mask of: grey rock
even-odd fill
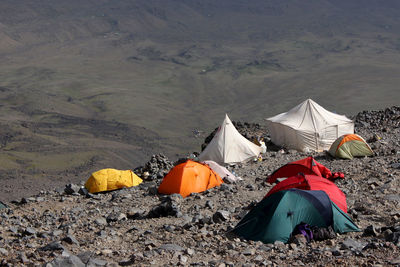
[[[55,229],[52,233],[52,235],[56,237],[62,235],[63,233],[63,231],[58,229],[56,231]]]
[[[218,210],[218,211],[214,213],[213,218],[214,223],[220,223],[224,221],[226,221],[230,219],[230,213],[228,211],[224,210]]]
[[[65,193],[69,195],[71,195],[75,193],[78,193],[81,187],[75,184],[67,184],[64,190]]]
[[[35,235],[37,233],[36,229],[35,229],[31,227],[28,227],[24,230],[23,235],[27,236],[25,235]]]
[[[176,244],[175,244],[167,243],[169,244],[164,244],[159,247],[160,250],[175,251],[179,251],[177,252],[184,251],[184,248]]]
[[[0,248],[0,255],[7,256],[8,256],[9,252],[5,249],[4,248]]]
[[[301,234],[298,234],[296,235],[292,237],[291,236],[290,242],[300,247],[303,247],[307,245],[307,240],[305,236]]]
[[[64,240],[62,241],[68,242],[66,243],[72,244],[79,245],[79,243],[76,238],[72,235],[68,235],[62,239]]]
[[[55,241],[53,242],[52,242],[41,248],[40,249],[40,250],[45,251],[52,251],[61,250],[65,250],[64,245],[63,247],[59,241]]]
[[[391,167],[396,169],[400,169],[400,162],[395,163],[391,164]]]
[[[51,262],[49,263],[51,267],[85,267],[85,264],[76,256],[72,255],[68,257],[60,257],[55,259]],[[48,265],[46,265],[46,267],[50,266]]]
[[[374,227],[376,226],[370,225],[364,229],[363,234],[365,236],[378,236],[378,232],[376,228]]]
[[[205,207],[210,209],[214,209],[214,204],[211,200],[207,200],[205,204]]]
[[[143,218],[145,215],[146,211],[144,209],[136,208],[131,208],[127,213],[127,218],[130,219],[134,219],[132,220]]]
[[[229,184],[224,183],[220,185],[220,190],[223,191],[232,192],[233,190],[233,186]]]
[[[356,250],[361,250],[365,247],[366,243],[360,242],[357,241],[353,239],[348,238],[344,240],[341,245],[341,249],[350,249],[352,248]]]
[[[341,256],[342,254],[342,253],[339,249],[335,248],[334,248],[330,250],[332,251],[331,252],[333,256]]]
[[[78,191],[79,194],[82,195],[90,197],[90,193],[89,192],[85,187],[81,187]]]
[[[182,213],[180,210],[179,201],[173,201],[180,198],[178,197],[174,196],[170,196],[172,197],[162,199],[162,202],[158,205],[153,207],[149,212],[147,216],[150,218],[154,218],[165,217],[169,216],[182,217]]]
[[[107,221],[106,218],[102,217],[97,218],[95,219],[95,223],[100,226],[102,226],[107,225]]]
[[[243,255],[248,256],[254,255],[255,253],[255,249],[254,248],[250,248],[248,249],[247,249],[243,251]]]
[[[107,266],[108,264],[108,262],[104,260],[96,258],[90,258],[88,262],[86,263],[86,267],[98,267]]]
[[[127,219],[127,217],[124,213],[118,212],[114,212],[110,214],[109,214],[106,219],[107,222],[115,222],[125,220]]]

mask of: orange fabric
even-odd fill
[[[336,152],[340,147],[341,145],[347,142],[352,140],[356,140],[364,142],[360,137],[355,134],[348,134],[341,136],[343,137],[341,141],[338,146],[337,145]]]
[[[202,192],[219,185],[223,183],[222,178],[211,169],[208,165],[199,163],[194,161],[189,160],[184,163],[182,163],[176,166],[165,176],[158,189],[158,192],[164,194],[172,194],[176,193],[180,194],[184,197],[188,196],[192,193],[197,193]]]

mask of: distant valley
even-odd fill
[[[163,153],[172,158],[177,158],[199,149],[204,137],[222,122],[225,113],[229,114],[232,120],[264,123],[262,119],[285,111],[310,97],[328,110],[352,116],[361,110],[380,109],[400,103],[400,2],[395,0],[342,1],[258,0],[249,1],[239,0],[148,0],[132,1],[118,0],[54,1],[2,0],[0,4],[0,175],[7,194],[37,189],[43,184],[85,180],[90,172],[107,167],[131,169],[145,162],[152,154]]]

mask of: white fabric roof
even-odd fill
[[[302,151],[310,150],[321,151],[325,149],[329,149],[330,145],[341,135],[349,133],[354,133],[354,122],[343,115],[339,115],[328,111],[311,99],[307,99],[307,100],[298,105],[287,112],[279,114],[273,117],[267,119],[272,141],[276,144],[290,148],[296,149]]]
[[[233,174],[228,170],[224,167],[220,165],[214,161],[210,160],[201,161],[210,166],[211,169],[218,174],[221,178],[225,180],[226,179],[231,182],[236,182],[240,180],[244,180],[242,178],[238,177]]]
[[[248,140],[239,133],[232,123],[227,114],[223,122],[216,133],[214,137],[208,145],[204,150],[199,156],[199,161],[210,160],[214,161],[220,164],[227,163],[236,163],[244,161],[252,157],[257,157],[261,152],[261,147],[255,144]]]

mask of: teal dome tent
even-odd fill
[[[265,198],[254,207],[238,224],[233,231],[237,235],[249,240],[261,241],[265,243],[272,243],[278,240],[287,243],[296,225],[303,223],[313,226],[324,227],[332,226],[336,233],[343,233],[355,231],[361,231],[353,222],[349,216],[340,209],[331,201],[326,193],[322,191],[312,191],[296,189],[290,189],[277,192]]]

